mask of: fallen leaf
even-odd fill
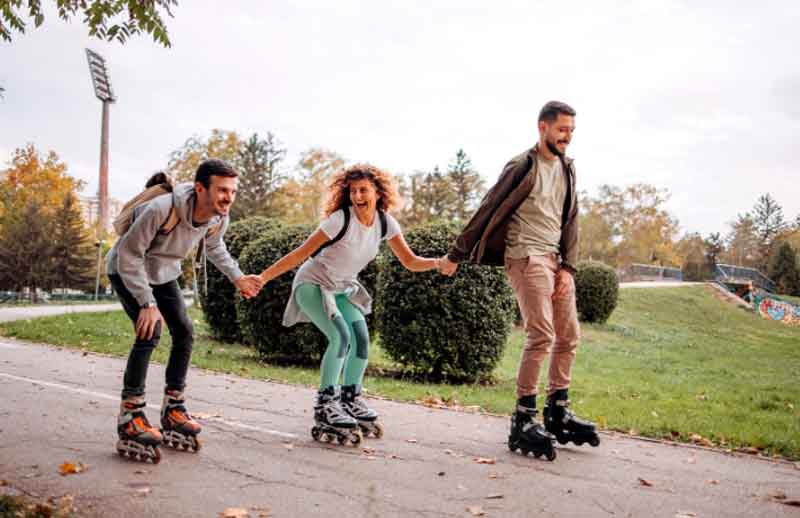
[[[742,453],[748,454],[755,455],[759,454],[761,452],[757,449],[759,448],[751,447],[744,447],[740,448],[737,448],[735,451]]]
[[[499,476],[497,472],[490,472],[488,476],[489,479],[495,479],[499,478]]]
[[[62,476],[65,476],[71,474],[75,474],[80,473],[86,470],[87,466],[79,462],[77,463],[63,462],[59,467],[59,471]]]
[[[774,490],[771,494],[770,492],[770,497],[777,500],[784,500],[787,498],[786,494],[783,490],[777,489],[779,490]]]
[[[783,500],[778,503],[780,503],[784,505],[796,507],[800,507],[800,500]]]
[[[696,433],[690,433],[689,438],[690,442],[701,445],[707,447],[712,447],[713,443],[709,440]]]
[[[465,509],[474,516],[485,516],[485,512],[481,506],[470,506]]]
[[[370,447],[366,447],[361,451],[366,454],[373,454],[375,451],[375,449]]]
[[[647,480],[642,478],[638,478],[638,483],[639,481],[640,485],[647,487],[652,487],[653,485],[653,483],[652,483]]]
[[[715,479],[711,479],[706,481],[706,483],[710,485],[719,485],[720,483],[720,481]]]
[[[371,455],[366,457],[367,460],[375,460],[378,458],[374,456],[372,456]]]
[[[492,465],[496,463],[496,460],[493,458],[485,458],[479,457],[473,459],[474,462],[480,464],[492,464]]]
[[[441,471],[436,474],[439,476],[445,476],[446,473],[443,471]]]
[[[290,443],[283,443],[283,445],[286,449],[290,451],[294,449],[294,444]]]
[[[452,455],[453,453],[453,451],[449,449],[445,449],[444,452],[444,453],[448,455]]]
[[[153,490],[149,487],[143,487],[136,490],[136,493],[140,495],[140,496],[144,496],[150,493]]]
[[[248,518],[249,516],[247,509],[243,508],[227,508],[218,516],[221,518]]]
[[[675,516],[675,518],[696,518],[697,515],[693,512],[687,511],[679,511]]]
[[[402,458],[395,454],[391,454],[393,455],[390,455],[390,459],[400,459]]]
[[[417,439],[413,439],[414,438],[410,439],[407,439],[406,442],[411,443],[416,443],[418,442]]]
[[[492,493],[494,494],[490,494],[484,498],[488,499],[503,499],[504,497],[504,495],[499,493]]]
[[[138,470],[134,471],[134,474],[145,474],[149,473],[149,471],[144,469],[136,469]]]

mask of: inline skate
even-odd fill
[[[331,442],[336,441],[340,444],[357,446],[362,442],[363,436],[357,421],[342,408],[340,396],[332,386],[318,392],[317,400],[314,409],[314,416],[315,424],[310,431],[314,440],[322,442]]]
[[[554,435],[560,444],[566,444],[572,441],[575,445],[580,446],[587,442],[594,447],[599,446],[600,440],[594,423],[580,418],[569,410],[568,389],[561,389],[548,396],[547,404],[544,410],[544,420],[547,431]]]
[[[163,439],[159,430],[151,426],[144,413],[145,401],[143,397],[125,398],[121,403],[117,429],[119,438],[116,445],[117,452],[121,456],[144,462],[149,460],[154,464],[158,464],[161,459],[161,453],[159,447]]]
[[[378,420],[379,416],[376,411],[368,407],[361,397],[362,393],[362,389],[361,385],[350,385],[343,386],[341,395],[342,407],[350,416],[356,420],[360,429],[365,437],[373,436],[376,438],[381,438],[384,432],[382,424]]]
[[[174,449],[195,452],[200,451],[202,444],[197,436],[202,430],[201,425],[190,416],[185,407],[185,398],[182,391],[172,390],[166,390],[162,404],[161,417],[161,428],[164,444]]]

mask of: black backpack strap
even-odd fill
[[[380,222],[381,228],[381,239],[385,239],[387,234],[388,227],[386,215],[382,210],[378,210],[378,214]]]
[[[327,242],[322,245],[313,253],[311,257],[315,257],[324,249],[334,244],[343,238],[347,231],[349,226],[350,218],[350,211],[348,206],[343,209],[344,219],[344,223],[342,228],[336,236]]]

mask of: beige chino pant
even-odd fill
[[[525,346],[520,361],[517,383],[517,397],[537,394],[541,366],[550,352],[549,377],[547,391],[548,395],[556,390],[569,388],[571,369],[575,358],[577,345],[580,338],[580,330],[577,316],[574,283],[565,295],[554,299],[555,277],[559,264],[557,254],[549,254],[541,256],[532,256],[520,259],[506,259],[505,269],[514,291],[522,314],[526,336]]]

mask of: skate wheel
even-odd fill
[[[574,441],[573,441],[576,446],[581,446],[585,443],[584,442],[583,440],[576,440]]]
[[[566,445],[569,441],[566,436],[557,436],[557,442],[562,445]]]
[[[555,460],[557,456],[557,453],[555,449],[553,449],[548,452],[547,452],[546,456],[547,460],[551,462]]]
[[[316,441],[320,441],[321,435],[321,430],[317,427],[312,427],[311,431],[311,435],[314,440]]]
[[[521,454],[526,457],[529,456],[530,452],[531,451],[525,448],[520,448]]]
[[[600,442],[600,441],[599,437],[594,437],[589,440],[589,444],[593,447],[595,447],[599,446]]]
[[[539,458],[543,455],[543,452],[537,452],[539,451],[535,452],[534,453],[534,457],[538,459]]]
[[[196,453],[199,452],[202,447],[202,443],[201,440],[195,437],[193,443],[193,445],[192,452]]]
[[[373,434],[375,438],[380,439],[383,437],[384,433],[384,429],[381,423],[375,423],[374,425]]]
[[[152,459],[151,458],[153,465],[158,464],[161,460],[161,453],[159,448],[158,447],[154,447],[154,453]]]
[[[358,446],[364,439],[364,434],[361,433],[361,430],[356,430],[356,431],[350,434],[350,443],[354,446]]]

